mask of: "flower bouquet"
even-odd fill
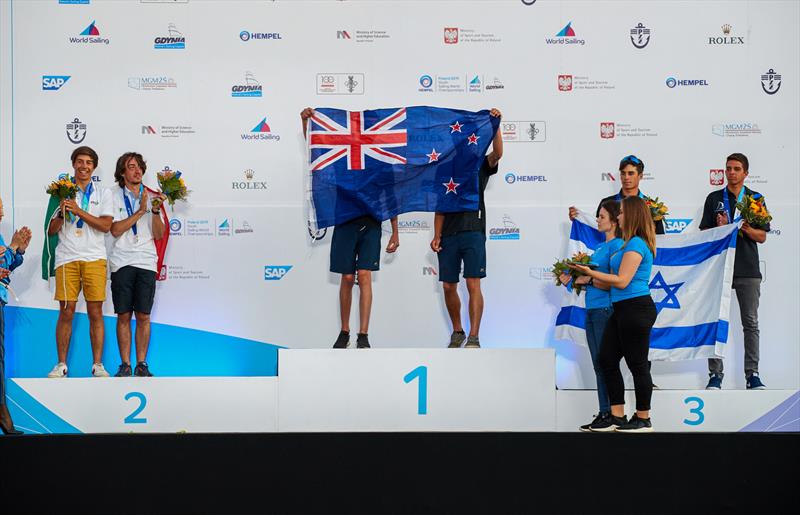
[[[187,188],[180,171],[172,171],[166,166],[163,171],[157,173],[157,180],[160,188],[170,206],[174,206],[174,203],[179,200],[186,201],[190,192]]]
[[[771,222],[773,218],[766,207],[764,195],[757,194],[753,195],[744,195],[743,199],[735,205],[740,212],[743,220],[752,226],[764,226]],[[741,229],[738,233],[742,234]]]
[[[668,209],[664,202],[660,202],[658,196],[655,199],[645,196],[643,200],[644,200],[646,204],[650,211],[653,221],[656,222],[663,220],[665,216],[669,214]]]
[[[553,266],[553,273],[555,277],[555,284],[558,286],[562,285],[559,278],[562,273],[566,273],[572,277],[573,281],[572,287],[576,294],[580,294],[584,285],[576,284],[573,280],[585,274],[579,270],[571,268],[569,265],[579,264],[580,265],[590,265],[591,256],[583,252],[577,252],[570,258],[556,261]]]
[[[56,198],[60,201],[67,199],[72,199],[76,198],[78,187],[69,177],[64,177],[50,183],[46,189],[46,193]],[[62,217],[66,217],[67,214],[62,206]],[[70,220],[73,217],[72,213],[69,213]]]

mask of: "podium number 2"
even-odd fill
[[[147,418],[141,417],[136,417],[145,409],[147,402],[147,400],[144,394],[139,392],[128,392],[123,399],[127,400],[134,399],[139,399],[139,406],[129,415],[124,420],[124,424],[147,424]]]
[[[684,401],[685,404],[695,403],[697,405],[695,407],[690,409],[689,412],[697,416],[697,418],[693,419],[687,419],[689,418],[683,420],[684,424],[695,426],[699,425],[703,423],[705,417],[703,411],[704,406],[704,402],[701,398],[697,397],[687,397]]]
[[[409,383],[415,379],[419,378],[418,387],[418,406],[417,411],[419,415],[423,415],[427,414],[427,366],[422,365],[409,372],[404,378],[404,382]]]

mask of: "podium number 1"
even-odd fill
[[[427,414],[427,366],[421,365],[408,373],[404,378],[404,382],[409,383],[415,379],[419,378],[418,387],[418,407],[417,411],[419,415],[423,415]]]

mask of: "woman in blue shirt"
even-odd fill
[[[609,427],[611,423],[611,410],[607,391],[599,359],[599,353],[605,328],[613,310],[610,294],[610,285],[600,280],[596,280],[588,276],[581,276],[575,280],[575,284],[587,284],[585,292],[586,322],[585,326],[587,341],[596,378],[599,412],[593,421],[579,427],[583,431],[591,431],[593,427]],[[597,218],[598,230],[605,234],[605,241],[596,248],[591,258],[591,262],[597,265],[596,271],[610,273],[610,255],[622,246],[621,231],[618,223],[619,203],[614,200],[607,200],[601,203]],[[566,285],[571,279],[570,274],[561,274],[560,281]]]
[[[8,289],[10,280],[9,273],[22,264],[24,253],[31,239],[31,232],[29,228],[23,227],[14,233],[10,243],[7,245],[0,234],[0,430],[7,435],[17,435],[23,432],[16,430],[6,404],[4,354],[5,356],[4,339],[4,307],[8,300]],[[0,200],[0,222],[4,216],[2,200]]]
[[[593,428],[594,431],[653,432],[649,411],[653,387],[648,362],[650,332],[657,316],[655,305],[650,295],[649,283],[655,251],[655,228],[649,209],[640,197],[628,197],[622,200],[618,221],[622,231],[624,244],[610,256],[610,273],[605,273],[580,266],[576,267],[595,280],[601,280],[611,286],[610,293],[613,309],[604,334],[599,356],[611,406],[611,415],[608,426],[604,428]],[[624,412],[624,383],[619,365],[623,356],[633,376],[636,398],[636,412],[628,422]]]

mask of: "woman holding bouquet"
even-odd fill
[[[574,283],[586,285],[585,305],[586,309],[586,337],[596,378],[599,407],[598,415],[588,424],[579,427],[583,431],[602,430],[611,427],[611,410],[607,391],[599,359],[599,354],[603,336],[607,323],[613,311],[610,294],[610,285],[600,280],[596,280],[588,276],[579,276]],[[607,200],[601,204],[597,217],[598,229],[605,234],[605,241],[597,247],[591,257],[591,262],[597,265],[596,271],[610,273],[610,255],[622,246],[621,231],[618,223],[619,203],[614,200]],[[568,273],[561,273],[560,280],[566,286],[572,279]]]
[[[579,265],[572,266],[597,281],[601,281],[611,286],[610,293],[613,309],[604,333],[599,356],[611,406],[611,415],[607,427],[590,429],[596,431],[653,432],[649,413],[653,386],[648,363],[650,333],[657,314],[654,302],[650,296],[649,281],[655,253],[655,232],[649,208],[641,198],[633,196],[622,199],[618,220],[622,233],[623,245],[610,255],[610,274]],[[624,383],[619,365],[623,356],[633,376],[636,398],[636,412],[628,422],[624,412]]]

